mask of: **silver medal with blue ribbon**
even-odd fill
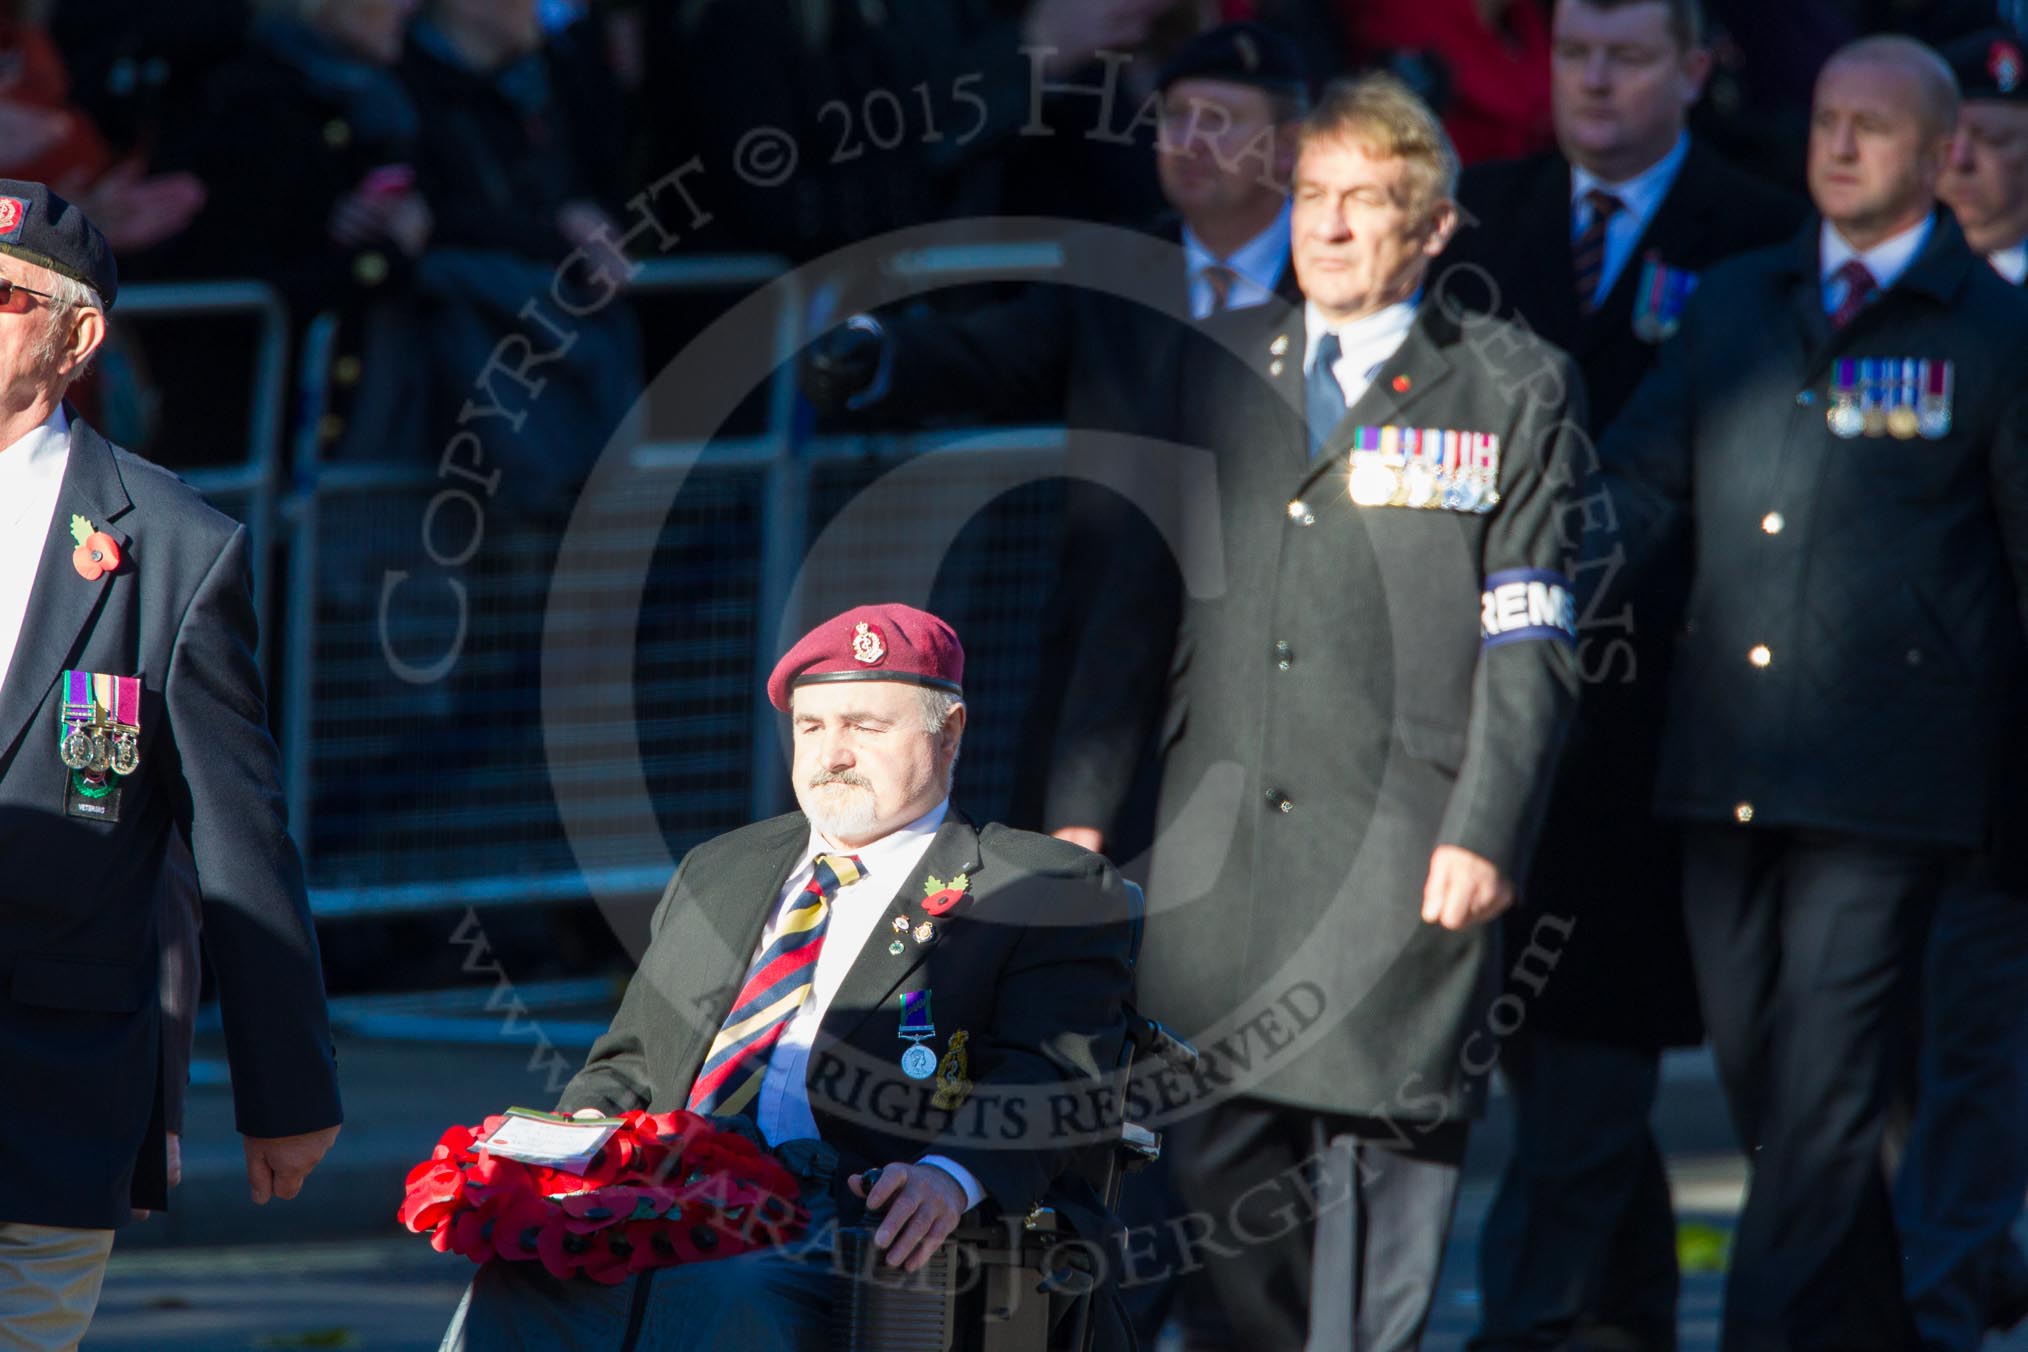
[[[938,1062],[936,1052],[921,1043],[936,1036],[931,1011],[931,991],[924,991],[900,994],[900,1026],[898,1036],[912,1044],[901,1056],[900,1065],[905,1075],[914,1080],[928,1079],[936,1073]]]

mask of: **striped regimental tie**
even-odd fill
[[[1585,199],[1590,209],[1590,218],[1586,228],[1573,244],[1573,266],[1580,314],[1590,315],[1597,309],[1596,294],[1602,279],[1607,229],[1613,217],[1626,208],[1621,199],[1600,189],[1587,190]]]
[[[747,1111],[758,1093],[773,1047],[811,992],[833,896],[866,875],[858,856],[818,855],[810,882],[788,907],[771,941],[753,962],[692,1087],[687,1104],[690,1111],[708,1115],[734,1115]]]

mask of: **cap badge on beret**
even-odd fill
[[[1250,34],[1240,33],[1235,36],[1234,43],[1245,71],[1250,74],[1257,73],[1261,63],[1260,50]]]
[[[2012,94],[2020,84],[2023,68],[2022,54],[2013,42],[2003,39],[1994,42],[1989,51],[1987,67],[1999,91],[2004,94]]]
[[[867,621],[860,621],[855,626],[852,645],[853,656],[858,662],[868,665],[878,664],[883,660],[887,652],[879,630]]]
[[[26,214],[26,205],[21,199],[7,196],[0,196],[0,239],[11,239],[18,235],[24,222]]]

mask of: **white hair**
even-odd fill
[[[70,338],[70,319],[82,309],[95,309],[104,314],[104,302],[95,288],[68,276],[51,273],[50,299],[45,302],[46,314],[44,326],[34,349],[34,357],[44,368],[53,370]],[[91,362],[89,358],[65,377],[66,386],[84,374]]]
[[[924,731],[933,734],[942,733],[952,711],[963,704],[962,696],[956,693],[929,687],[921,687],[918,692]]]

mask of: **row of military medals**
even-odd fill
[[[1350,456],[1349,496],[1355,504],[1368,507],[1400,507],[1482,513],[1491,511],[1501,501],[1497,488],[1499,449],[1498,435],[1431,428],[1406,428],[1388,425],[1354,427]]]
[[[65,672],[59,753],[62,764],[85,779],[80,789],[99,788],[108,772],[123,776],[132,775],[139,767],[140,707],[140,679],[71,670]]]
[[[1847,359],[1836,361],[1826,418],[1829,430],[1839,438],[1879,437],[1940,439],[1949,434],[1952,424],[1953,365],[1950,361],[1906,359]]]

